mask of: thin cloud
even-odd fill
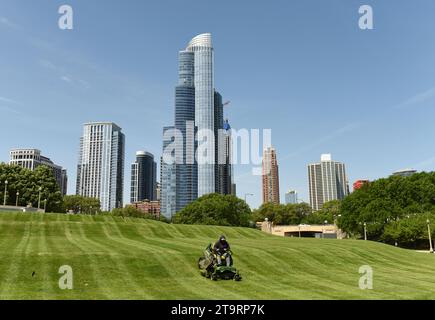
[[[322,138],[307,145],[294,152],[287,155],[281,158],[281,161],[290,159],[291,158],[313,149],[318,146],[330,140],[332,140],[344,134],[354,130],[360,127],[361,125],[360,123],[354,122],[355,123],[350,123],[322,137]]]
[[[60,80],[61,79],[63,81],[64,81],[68,83],[72,83],[73,81],[70,77],[66,76],[61,76]]]
[[[19,105],[20,103],[12,99],[1,96],[0,97],[0,102],[9,103],[16,104],[14,105]]]
[[[395,107],[397,109],[409,107],[420,104],[426,102],[435,98],[435,87],[432,88],[424,92],[417,94],[409,99],[399,104]]]
[[[11,107],[3,105],[0,105],[0,110],[3,112],[13,113],[18,115],[22,115],[23,113],[21,111]]]
[[[435,157],[433,157],[424,160],[410,167],[415,168],[420,168],[422,169],[430,167],[435,165]]]
[[[90,83],[82,79],[76,79],[69,75],[65,74],[66,70],[62,67],[57,65],[51,61],[46,59],[42,59],[37,62],[40,67],[47,69],[59,75],[60,80],[67,83],[71,84],[75,84],[81,86],[86,89],[90,89]]]
[[[51,70],[59,71],[60,69],[55,64],[48,60],[39,60],[38,63],[40,66]]]
[[[278,161],[284,161],[299,155],[303,153],[313,149],[321,145],[326,142],[334,139],[339,137],[360,127],[362,123],[354,122],[355,123],[350,123],[334,131],[329,134],[324,136],[320,139],[311,143],[296,151],[282,157],[278,157]],[[247,172],[239,175],[234,178],[239,179],[244,179],[250,177],[257,177],[257,175],[253,175],[252,172]]]
[[[17,25],[9,20],[8,18],[1,16],[0,19],[0,24],[1,24],[10,28],[18,28],[18,25]]]

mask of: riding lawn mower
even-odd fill
[[[220,257],[220,261],[225,261],[228,256],[230,259],[230,264],[228,267],[226,264],[222,265],[218,265],[218,257],[216,252],[212,249],[212,245],[210,243],[205,250],[203,257],[199,258],[198,262],[198,266],[200,270],[201,275],[207,278],[209,278],[215,281],[220,280],[231,280],[240,281],[242,278],[237,269],[233,267],[233,262],[232,255],[230,251],[228,251]]]

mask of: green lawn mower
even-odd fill
[[[217,255],[212,248],[212,244],[209,244],[204,252],[204,257],[199,258],[198,265],[201,275],[205,277],[215,281],[220,280],[229,280],[240,281],[242,278],[237,269],[233,267],[233,261],[231,252],[229,251],[225,254],[228,254],[230,258],[230,266],[226,266],[226,256],[222,256],[221,260],[225,264],[221,265],[218,265]]]

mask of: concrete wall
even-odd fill
[[[266,221],[261,224],[261,230],[264,232],[279,236],[291,236],[302,237],[306,234],[314,235],[317,234],[324,234],[326,238],[334,238],[335,234],[337,239],[341,239],[345,238],[345,234],[335,225],[302,225],[274,226],[270,221]]]

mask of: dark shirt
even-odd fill
[[[214,250],[217,252],[224,252],[230,250],[230,246],[228,242],[227,241],[221,242],[222,241],[217,241],[214,246]]]

